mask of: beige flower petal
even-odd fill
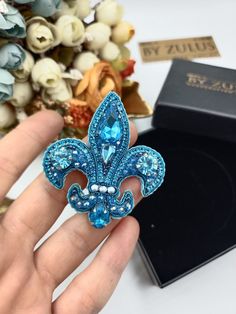
[[[57,27],[50,23],[45,19],[41,17],[34,17],[29,20],[28,20],[26,24],[27,26],[27,33],[26,40],[29,50],[37,54],[45,52],[54,47],[60,44],[61,41],[61,37]]]

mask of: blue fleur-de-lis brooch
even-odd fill
[[[128,149],[130,138],[129,125],[128,118],[122,103],[118,95],[111,91],[102,102],[96,111],[89,126],[88,137],[88,145],[77,139],[62,139],[52,144],[45,153],[43,163],[44,170],[47,177],[54,186],[59,189],[63,188],[65,179],[68,173],[74,170],[82,171],[88,178],[87,186],[83,191],[78,184],[74,184],[69,188],[67,196],[69,204],[79,213],[88,213],[88,219],[95,228],[102,228],[109,224],[112,218],[119,219],[128,215],[132,210],[134,206],[134,201],[132,191],[125,191],[122,197],[120,197],[120,186],[122,181],[126,178],[132,176],[136,176],[140,178],[141,182],[141,191],[143,196],[147,196],[153,193],[162,184],[165,172],[165,164],[163,159],[157,151],[146,146],[141,145]]]

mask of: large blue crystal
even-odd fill
[[[106,226],[110,221],[110,214],[109,212],[104,205],[104,203],[98,203],[94,208],[89,214],[89,219],[92,224],[95,228],[100,229]]]
[[[102,157],[105,163],[107,164],[110,159],[115,152],[116,148],[114,145],[110,145],[109,144],[105,145],[102,149]]]
[[[101,126],[100,136],[102,140],[109,143],[113,143],[117,141],[121,138],[122,134],[121,126],[119,121],[115,113],[111,109],[109,110],[108,110],[106,114],[104,123]]]

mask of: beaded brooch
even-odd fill
[[[43,161],[44,170],[47,178],[56,188],[61,189],[63,188],[66,176],[73,170],[78,170],[82,172],[86,175],[88,180],[86,188],[82,190],[79,184],[74,184],[69,188],[67,196],[68,201],[75,210],[80,213],[87,213],[89,221],[96,228],[102,228],[109,224],[111,219],[119,219],[128,215],[132,210],[134,206],[134,201],[132,191],[125,191],[121,198],[120,188],[121,182],[128,177],[135,176],[139,178],[141,182],[141,192],[144,197],[148,196],[154,192],[162,183],[165,175],[165,164],[163,159],[159,153],[153,149],[144,145],[128,148],[130,137],[129,124],[127,115],[119,96],[115,92],[110,92],[104,99],[96,111],[89,126],[88,137],[88,145],[77,139],[63,139],[55,142],[46,150]]]

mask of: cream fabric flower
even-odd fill
[[[60,66],[52,59],[50,58],[44,58],[37,61],[32,70],[31,74],[33,82],[43,87],[48,88],[54,88],[58,85],[60,80],[61,80],[62,74]]]
[[[118,58],[119,54],[120,54],[120,50],[117,44],[114,43],[110,41],[101,49],[100,54],[100,56],[102,60],[109,61],[109,62],[113,61]]]
[[[93,23],[86,28],[86,32],[91,38],[91,39],[87,44],[88,49],[93,50],[97,50],[103,48],[107,42],[108,42],[111,35],[111,28],[107,25],[103,23],[99,22],[94,22],[96,23]]]
[[[22,82],[24,83],[17,82],[19,83],[15,83],[13,89],[13,95],[11,99],[9,101],[13,106],[18,107],[23,107],[29,104],[32,99],[34,94],[33,91],[31,84],[28,82]]]
[[[0,104],[0,127],[1,129],[10,127],[11,126],[16,122],[16,116],[13,108],[9,107],[11,106],[9,105],[5,103],[6,104]]]
[[[58,45],[61,41],[60,34],[57,28],[52,24],[48,22],[44,18],[40,17],[35,17],[30,19],[27,23],[27,35],[26,40],[29,50],[30,50],[35,53],[42,53]]]
[[[92,52],[86,51],[88,52],[83,52],[79,54],[75,57],[75,59],[73,63],[73,67],[77,69],[82,73],[84,74],[86,71],[91,69],[94,65],[96,63],[100,61],[98,57]]]
[[[65,46],[69,47],[73,47],[77,46],[83,42],[84,34],[84,30],[85,32],[84,26],[81,20],[78,18],[74,16],[68,15],[63,15],[57,20],[56,24],[55,24],[58,30],[61,35],[61,43]]]
[[[97,6],[96,11],[96,17],[98,22],[101,22],[106,24],[110,26],[113,26],[119,23],[121,20],[123,16],[123,7],[114,0],[104,0]]]
[[[77,1],[71,0],[76,3],[76,16],[77,16],[81,19],[83,20],[84,19],[91,13],[91,9],[90,2],[89,0],[75,0]]]
[[[34,65],[34,59],[32,55],[32,54],[27,51],[25,51],[26,57],[24,61],[18,69],[12,72],[12,73],[16,79],[17,82],[23,82],[27,81],[29,77],[31,72]]]
[[[44,89],[43,88],[42,97],[45,102],[47,102],[51,100],[60,102],[64,102],[72,98],[72,91],[71,87],[69,83],[62,79],[58,82],[57,87]]]
[[[134,27],[129,23],[125,21],[123,21],[121,22],[113,28],[112,33],[112,41],[119,45],[122,45],[129,41],[131,39],[135,32]]]

